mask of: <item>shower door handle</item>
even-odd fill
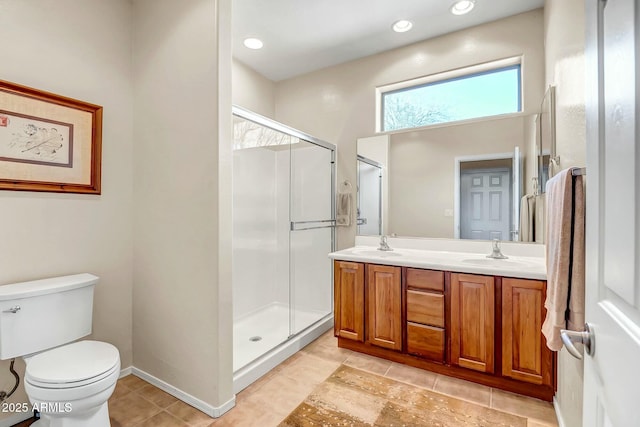
[[[299,231],[312,229],[327,228],[331,228],[336,226],[336,219],[330,219],[328,220],[302,221],[292,221],[290,224],[290,231]]]

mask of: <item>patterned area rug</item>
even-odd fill
[[[509,414],[379,376],[342,365],[327,379],[322,383],[281,423],[279,427],[338,426],[399,426],[413,427],[418,426],[441,427],[459,426],[490,427],[502,426],[527,427],[526,418]]]

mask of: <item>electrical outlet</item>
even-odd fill
[[[444,212],[444,216],[447,217],[453,217],[453,209],[445,209]]]

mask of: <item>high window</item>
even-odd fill
[[[448,72],[378,88],[380,120],[378,128],[382,132],[414,128],[443,123],[521,112],[522,108],[521,95],[521,66],[518,58]]]

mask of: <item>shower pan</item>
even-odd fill
[[[332,327],[332,265],[327,255],[335,246],[335,146],[239,107],[233,107],[234,130],[233,153],[233,307],[234,317],[233,338],[234,392],[240,391],[308,343]]]

